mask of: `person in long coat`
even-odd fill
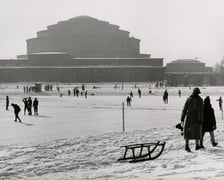
[[[194,88],[193,91],[192,95],[186,100],[182,113],[181,118],[181,124],[183,125],[184,133],[185,145],[185,149],[187,152],[191,152],[191,150],[189,146],[189,140],[195,140],[195,150],[197,150],[201,148],[200,145],[200,141],[202,136],[202,132],[203,112],[203,101],[201,97],[198,95],[201,93],[199,88]]]
[[[6,96],[6,110],[10,110],[8,109],[9,107],[9,96]]]
[[[216,121],[214,111],[210,102],[210,98],[208,95],[204,100],[204,120],[202,126],[202,135],[201,144],[200,144],[202,148],[204,148],[203,143],[203,139],[205,132],[209,132],[211,140],[212,146],[217,146],[218,144],[219,143],[215,142],[214,130],[216,129]]]
[[[38,115],[38,108],[39,102],[37,98],[35,98],[33,102],[34,114],[34,115]]]

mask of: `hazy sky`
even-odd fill
[[[43,30],[49,25],[81,15],[86,15],[110,22],[112,24],[120,25],[120,29],[129,31],[131,35],[141,40],[140,47],[141,53],[147,53],[152,55],[152,57],[164,58],[164,65],[174,60],[184,58],[193,58],[197,57],[200,61],[205,62],[209,65],[213,65],[224,57],[224,0],[1,0],[0,13],[1,22],[0,35],[0,59],[6,58],[7,59],[17,57],[15,55],[26,54],[26,39],[36,37],[36,31]]]

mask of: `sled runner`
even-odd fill
[[[156,142],[136,144],[121,146],[119,147],[123,147],[125,148],[124,155],[123,157],[118,159],[118,161],[124,161],[129,160],[130,163],[136,162],[140,162],[144,161],[153,160],[159,157],[162,153],[164,149],[165,145],[165,141],[158,141]],[[128,151],[130,151],[131,149],[131,156],[127,157]]]

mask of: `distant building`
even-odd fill
[[[189,73],[193,72],[192,73],[196,72],[197,73],[208,72],[212,72],[212,67],[206,67],[205,64],[197,60],[191,59],[181,59],[173,61],[171,63],[167,63],[166,67],[165,69],[166,73],[170,72],[174,72]]]
[[[129,36],[129,32],[124,30],[120,30],[119,26],[87,16],[79,16],[68,20],[59,22],[56,24],[48,26],[46,30],[37,32],[37,38],[32,38],[27,40],[27,55],[20,55],[14,60],[0,60],[0,82],[36,81],[39,82],[44,81],[67,82],[135,82],[158,81],[163,80],[164,70],[162,58],[151,58],[149,54],[140,54],[140,40]]]
[[[214,74],[212,68],[213,67],[207,67],[204,63],[197,60],[191,59],[181,59],[173,61],[171,63],[167,63],[167,64],[165,68],[165,77],[164,77],[168,84],[175,86],[180,85],[194,85],[213,84],[215,83],[214,78]]]

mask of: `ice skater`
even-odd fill
[[[12,103],[11,102],[11,106],[14,108],[15,120],[13,121],[17,122],[18,119],[19,121],[20,123],[21,121],[21,120],[19,116],[19,113],[21,110],[19,106],[19,105]]]

